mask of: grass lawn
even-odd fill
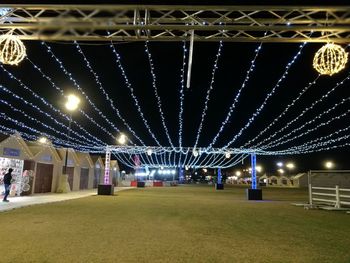
[[[95,196],[45,205],[38,205],[0,213],[1,236],[0,243],[0,262],[234,262],[274,262],[278,263],[295,262],[350,262],[350,215],[343,212],[308,210],[290,205],[291,202],[307,202],[307,190],[293,189],[263,189],[263,202],[246,201],[243,187],[227,187],[222,191],[215,191],[213,186],[179,186],[179,187],[135,189],[121,192],[116,196]]]

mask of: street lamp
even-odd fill
[[[279,167],[283,167],[283,162],[277,162],[277,166]]]
[[[327,169],[332,169],[334,167],[334,163],[330,161],[326,161],[325,164],[324,164]]]
[[[285,170],[281,169],[276,170],[281,174],[285,173],[284,172],[284,171]]]
[[[80,101],[80,99],[76,96],[72,94],[71,94],[67,96],[67,100],[65,105],[66,109],[70,112],[69,119],[69,125],[67,139],[68,137],[68,146],[70,142],[71,125],[72,121],[72,113],[78,108]],[[66,174],[67,170],[68,152],[68,147],[66,148],[65,163],[64,170],[64,174]]]
[[[124,134],[122,132],[117,140],[118,143],[122,145],[126,144],[126,143],[128,139],[128,137]]]

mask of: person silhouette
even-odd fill
[[[4,181],[5,193],[3,200],[3,202],[9,202],[9,200],[7,200],[7,198],[10,192],[11,183],[12,179],[12,173],[13,169],[11,168],[9,168],[8,173],[5,174],[3,180]]]

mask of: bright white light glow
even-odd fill
[[[328,169],[330,169],[334,167],[334,163],[330,161],[326,161],[328,162],[325,162],[325,167]]]
[[[278,169],[277,171],[282,174],[284,173],[284,170],[282,169]]]
[[[70,111],[73,111],[77,109],[80,102],[80,99],[76,96],[72,94],[71,94],[67,96],[67,101],[65,105],[66,109]]]
[[[262,166],[256,166],[256,170],[257,172],[261,172],[263,170]]]
[[[241,172],[240,171],[236,171],[235,174],[236,176],[240,176],[241,174]]]
[[[147,153],[149,156],[152,155],[153,152],[152,149],[147,149]]]
[[[228,152],[227,153],[226,151],[225,156],[228,160],[231,156],[232,155]]]
[[[283,167],[283,162],[278,162],[277,165],[279,167]]]
[[[48,141],[49,140],[45,137],[41,137],[41,139],[40,137],[38,141],[43,144],[46,144]]]
[[[288,169],[294,169],[295,167],[294,163],[287,163],[286,166]]]
[[[118,141],[119,144],[125,144],[127,141],[127,136],[124,134],[120,134],[120,135],[117,141]]]

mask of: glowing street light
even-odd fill
[[[279,167],[283,167],[283,162],[277,162],[277,166]]]
[[[330,161],[326,161],[328,162],[325,162],[325,167],[328,169],[332,169],[334,167],[334,163]]]
[[[71,94],[67,96],[67,100],[65,104],[66,109],[70,112],[69,122],[68,135],[68,146],[70,142],[71,125],[72,121],[72,113],[78,108],[80,101],[80,100],[76,95],[72,94]],[[65,158],[64,174],[68,173],[67,172],[68,151],[68,148],[67,146]]]
[[[199,154],[197,150],[195,149],[194,148],[192,152],[194,157],[197,157]]]
[[[261,173],[263,169],[262,166],[258,165],[257,167],[256,165],[256,171],[260,173],[260,171]]]
[[[235,174],[237,177],[241,175],[241,172],[240,171],[236,171]]]
[[[284,172],[284,171],[285,170],[281,169],[276,170],[281,174],[285,173]]]
[[[122,145],[126,144],[128,138],[127,137],[125,134],[121,133],[118,139],[117,140],[118,143]]]
[[[206,173],[207,173],[207,169],[205,168],[203,168],[203,172]]]
[[[73,94],[71,94],[67,96],[67,101],[65,105],[66,109],[70,111],[73,111],[77,109],[79,105],[80,101],[80,99],[76,96]]]
[[[152,149],[147,149],[147,155],[151,156],[153,152]]]
[[[290,168],[290,170],[295,168],[295,167],[294,163],[290,163],[292,162],[288,163],[287,162],[286,166],[289,170]]]
[[[230,152],[226,152],[225,154],[225,158],[229,159],[231,157],[231,153]]]

